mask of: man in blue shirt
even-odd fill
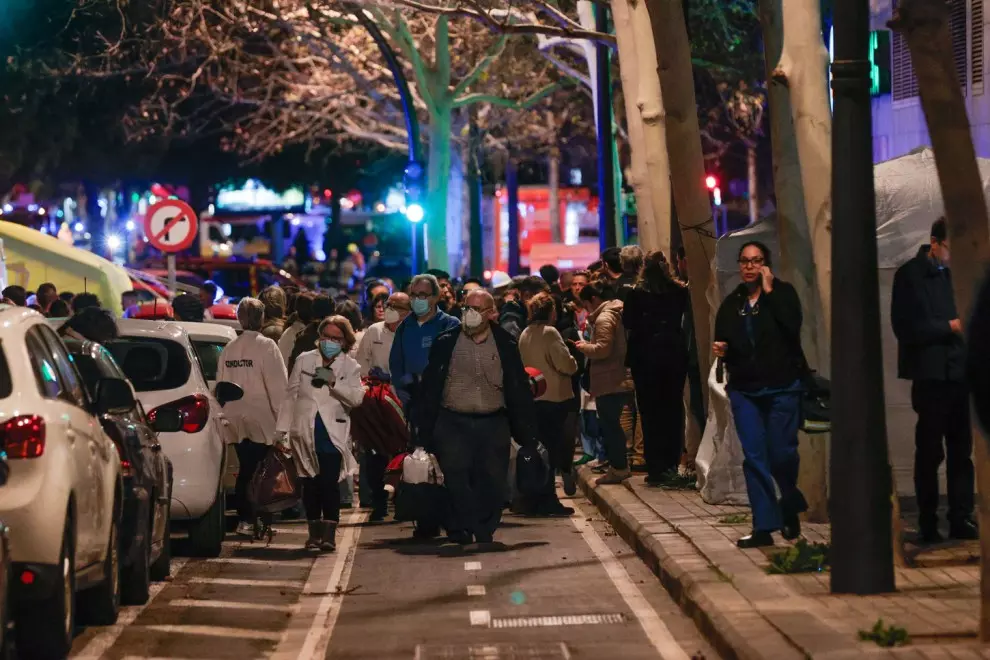
[[[437,278],[430,274],[420,274],[413,278],[409,288],[412,312],[397,328],[389,358],[389,369],[392,383],[402,404],[407,419],[414,419],[411,409],[416,405],[416,396],[421,376],[427,367],[430,351],[437,336],[451,329],[459,328],[460,321],[438,309],[441,290]],[[436,537],[440,531],[442,511],[438,510],[435,516],[417,520],[413,538],[428,539]]]
[[[413,277],[409,290],[409,296],[413,312],[398,326],[389,359],[389,369],[393,385],[403,406],[407,408],[421,374],[425,371],[433,341],[441,333],[460,326],[460,322],[455,318],[439,310],[440,288],[437,278],[429,274],[421,274]]]

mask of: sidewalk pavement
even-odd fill
[[[619,535],[633,547],[723,658],[788,660],[802,658],[837,660],[881,656],[916,659],[990,658],[990,647],[978,644],[979,588],[978,543],[948,543],[915,558],[915,568],[896,569],[897,593],[878,596],[830,595],[828,573],[768,575],[769,553],[784,551],[788,545],[776,534],[777,548],[740,550],[734,542],[751,531],[747,507],[706,505],[697,491],[669,490],[644,486],[642,476],[635,476],[622,485],[594,487],[595,474],[585,468],[578,473],[581,488]],[[889,650],[859,639],[858,631],[871,629],[877,620],[906,629],[911,643]],[[810,542],[830,542],[828,524],[803,524],[803,536]],[[745,514],[745,522],[731,524]]]

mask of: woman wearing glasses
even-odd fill
[[[807,509],[807,503],[797,487],[798,467],[798,434],[803,376],[807,369],[800,343],[802,316],[800,301],[793,286],[774,277],[769,249],[761,243],[753,241],[743,245],[738,260],[742,283],[725,298],[716,315],[713,350],[728,372],[727,391],[744,456],[744,474],[753,517],[753,532],[737,541],[738,547],[747,548],[773,545],[772,532],[780,530],[786,540],[800,536],[799,514]],[[781,501],[776,500],[775,482],[781,493]]]

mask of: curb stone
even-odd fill
[[[673,599],[695,623],[703,635],[725,660],[756,660],[766,658],[785,660],[811,657],[794,645],[751,606],[715,567],[705,560],[689,541],[669,525],[660,534],[650,530],[619,500],[628,499],[633,507],[648,510],[650,527],[665,522],[624,485],[595,488],[590,470],[579,470],[578,483],[583,493],[595,506],[620,537],[631,547],[657,577]],[[684,566],[686,558],[696,562],[700,557],[707,565],[707,575],[693,567]],[[720,607],[718,603],[735,606],[730,608]]]

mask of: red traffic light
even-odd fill
[[[716,177],[712,175],[708,175],[705,179],[705,183],[708,190],[713,190],[718,186],[718,181]]]

